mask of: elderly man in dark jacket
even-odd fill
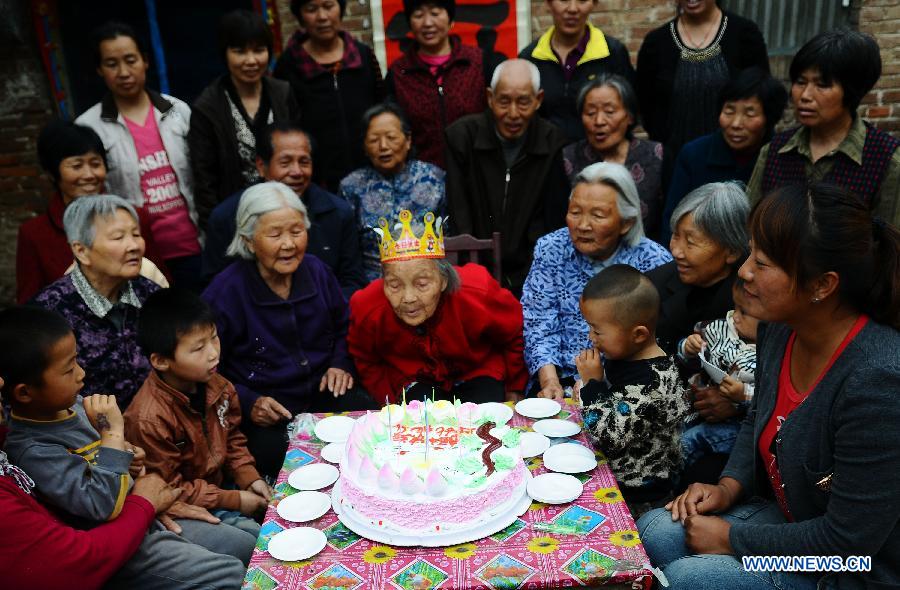
[[[550,123],[536,116],[544,95],[540,88],[540,76],[536,66],[524,60],[514,59],[500,64],[495,70],[488,94],[488,111],[463,117],[447,128],[447,198],[453,232],[472,234],[479,238],[489,238],[494,230],[502,233],[503,286],[519,295],[531,262],[534,246],[539,237],[563,226],[570,188],[563,166],[561,152],[565,139],[561,131]]]
[[[312,151],[308,134],[293,123],[271,124],[256,134],[257,166],[262,177],[267,180],[278,181],[288,185],[301,199],[307,208],[311,225],[307,252],[315,255],[334,271],[346,299],[366,284],[359,245],[359,236],[352,207],[344,200],[312,183]],[[225,252],[235,233],[235,217],[243,190],[229,197],[215,208],[210,216],[202,259],[202,273],[206,283],[234,260],[227,257]]]

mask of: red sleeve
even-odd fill
[[[495,348],[502,351],[505,368],[505,384],[507,392],[524,392],[528,379],[528,374],[523,355],[524,346],[523,333],[523,313],[521,304],[510,291],[504,288],[481,267],[475,267],[471,270],[477,269],[479,277],[486,282],[484,310],[491,319],[487,332],[493,339]],[[472,265],[466,265],[466,271]]]
[[[18,304],[24,304],[40,291],[44,285],[40,271],[41,266],[35,245],[26,227],[20,227],[17,240],[16,259],[16,298]]]
[[[392,384],[391,373],[395,373],[379,352],[379,323],[376,317],[377,313],[372,308],[378,304],[375,296],[382,293],[382,283],[380,279],[352,295],[350,303],[350,322],[347,339],[349,353],[354,362],[361,381],[365,389],[380,405],[385,396],[389,396],[392,403],[397,401],[399,394],[399,387]]]
[[[149,501],[134,495],[127,496],[121,514],[114,520],[100,525],[88,531],[77,530],[60,522],[32,497],[25,494],[7,478],[0,478],[0,588],[76,588],[88,590],[101,587],[136,551],[156,513]]]

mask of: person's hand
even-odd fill
[[[323,391],[327,390],[333,393],[335,398],[345,394],[347,390],[353,387],[353,377],[348,372],[336,367],[333,367],[328,369],[321,379],[319,391]]]
[[[733,504],[735,493],[723,480],[716,484],[693,483],[681,494],[665,505],[666,510],[671,511],[672,520],[684,523],[686,518],[698,515],[719,512],[727,509]]]
[[[565,392],[558,380],[545,385],[537,394],[537,397],[553,399],[561,403],[563,403],[565,399]]]
[[[83,399],[83,407],[88,420],[101,437],[101,445],[120,449],[125,451],[124,426],[124,420],[117,404],[116,398],[112,395],[94,394]]]
[[[251,408],[250,417],[251,421],[256,425],[265,427],[273,425],[284,420],[290,420],[292,416],[290,412],[274,398],[266,396],[260,396]]]
[[[180,495],[180,490],[171,487],[157,474],[149,474],[136,478],[131,493],[145,499],[153,505],[156,514],[163,512],[170,508]]]
[[[739,411],[734,405],[731,400],[721,395],[717,388],[704,388],[695,390],[695,395],[694,408],[705,421],[712,423],[720,422],[737,415]]]
[[[745,390],[744,383],[726,374],[719,386],[719,390],[723,395],[733,402],[738,403],[745,401]]]
[[[164,514],[159,515],[158,520],[165,526],[167,530],[180,535],[182,530],[181,526],[173,519],[185,519],[196,520],[213,524],[219,524],[221,520],[213,515],[205,508],[180,501],[176,501]]]
[[[580,393],[585,383],[579,378],[574,381],[572,392],[572,397],[575,403],[579,406],[583,406]]]
[[[519,391],[505,391],[505,397],[504,401],[509,402],[516,403],[524,398],[524,394]]]
[[[252,492],[261,497],[268,502],[271,501],[274,491],[263,479],[257,479],[248,486],[247,491]]]
[[[695,554],[715,554],[730,555],[734,553],[729,541],[730,523],[720,517],[696,515],[687,517],[684,522],[685,543]]]
[[[254,491],[243,490],[239,491],[240,497],[240,502],[239,511],[243,514],[250,516],[261,510],[265,509],[268,505],[268,500],[253,492]]]
[[[702,336],[697,333],[693,333],[685,339],[683,348],[686,356],[694,357],[698,356],[705,343]]]
[[[146,454],[142,448],[125,441],[125,450],[134,454],[129,467],[129,474],[135,479],[136,479],[146,474],[145,462]]]
[[[583,384],[593,379],[598,381],[602,381],[604,377],[604,370],[601,359],[601,354],[594,348],[583,350],[575,359],[576,367]]]

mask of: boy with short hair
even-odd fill
[[[601,271],[588,282],[582,294],[580,308],[590,328],[589,333],[593,348],[583,351],[576,359],[576,367],[583,384],[580,390],[585,426],[596,445],[606,454],[624,497],[632,508],[640,510],[668,498],[681,463],[680,426],[689,408],[674,360],[657,345],[655,331],[659,307],[659,295],[652,283],[637,270],[627,265],[613,265]]]
[[[34,481],[35,491],[41,500],[58,508],[71,524],[90,525],[113,519],[119,514],[133,482],[129,471],[136,476],[144,471],[139,449],[126,442],[122,417],[113,395],[92,395],[82,401],[79,395],[85,374],[76,361],[76,340],[66,320],[55,312],[39,308],[17,307],[0,312],[0,376],[5,382],[2,391],[3,399],[11,405],[11,429],[5,446],[9,459],[27,472]],[[217,554],[164,529],[159,523],[153,525],[130,560],[116,573],[105,587],[112,588],[160,588],[235,587],[240,584],[245,568],[238,559],[227,554]],[[195,527],[186,522],[183,528],[197,531],[214,525],[199,522]],[[226,540],[217,546],[233,548]]]
[[[160,474],[166,481],[182,490],[181,500],[208,510],[228,525],[249,533],[254,544],[259,533],[259,524],[249,517],[265,509],[273,491],[261,478],[246,444],[246,438],[240,430],[241,412],[236,391],[229,381],[216,372],[219,360],[220,348],[213,311],[200,297],[190,291],[174,288],[153,293],[143,305],[138,327],[138,341],[153,370],[134,398],[125,414],[127,435],[147,450],[146,469]],[[231,481],[239,489],[228,489]]]

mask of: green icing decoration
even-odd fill
[[[472,475],[484,468],[483,463],[480,458],[472,455],[466,455],[458,458],[455,465],[455,469],[458,471],[468,475]]]
[[[479,437],[473,433],[471,434],[467,434],[462,437],[460,443],[464,448],[474,450],[480,449],[482,446],[484,441]]]
[[[519,446],[520,440],[521,431],[515,428],[511,428],[507,433],[503,435],[502,439],[502,443],[505,447],[510,448],[514,448]]]
[[[380,443],[387,441],[387,431],[385,430],[380,432],[372,431],[372,435],[371,442],[372,446],[376,446]]]
[[[491,459],[493,460],[496,470],[499,471],[511,470],[514,465],[513,459],[504,454],[498,453],[496,451],[491,455]]]
[[[479,475],[472,479],[465,487],[470,488],[475,488],[483,485],[487,478],[483,475]]]

